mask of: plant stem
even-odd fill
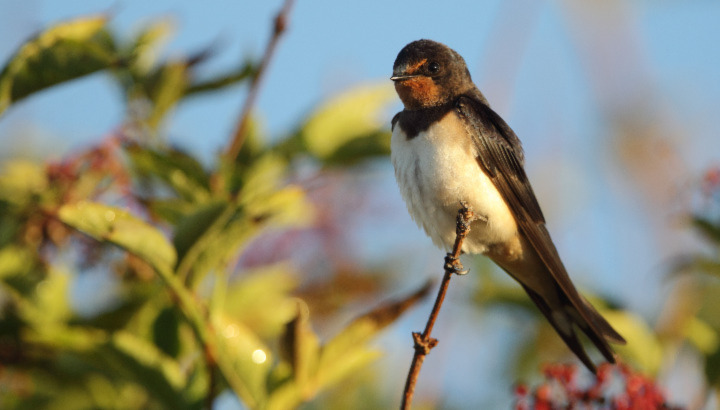
[[[414,347],[415,351],[409,372],[407,377],[401,406],[401,410],[409,410],[411,405],[418,376],[425,358],[432,348],[437,345],[438,340],[431,337],[431,333],[448,289],[450,280],[453,274],[465,274],[459,259],[463,242],[470,230],[469,224],[476,216],[466,203],[461,202],[461,207],[458,212],[456,227],[456,238],[452,252],[445,255],[444,275],[434,304],[423,333],[413,332]]]
[[[227,156],[232,162],[236,159],[245,139],[249,122],[250,113],[258,95],[260,82],[266,70],[275,51],[279,39],[286,29],[288,17],[290,10],[294,0],[285,0],[283,6],[275,17],[274,22],[273,33],[269,41],[260,64],[252,79],[249,91],[244,104],[231,142],[226,151]]]

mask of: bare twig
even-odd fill
[[[403,410],[409,410],[412,402],[415,386],[418,376],[426,355],[437,345],[438,340],[431,337],[431,333],[443,302],[449,285],[450,280],[453,274],[463,274],[468,272],[463,270],[462,266],[459,260],[463,242],[470,230],[469,223],[475,219],[475,215],[469,206],[465,203],[461,201],[461,207],[458,212],[456,227],[456,238],[452,252],[447,254],[445,258],[444,270],[444,274],[438,294],[423,333],[413,332],[414,347],[415,351],[409,372],[407,378],[401,408]]]
[[[279,39],[286,29],[287,25],[288,16],[294,0],[285,0],[283,6],[275,17],[273,31],[260,64],[251,81],[250,88],[236,126],[232,140],[226,151],[226,155],[231,161],[235,160],[244,142],[246,136],[250,113],[257,97],[261,79],[266,70],[275,51]]]

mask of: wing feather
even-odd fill
[[[464,120],[478,153],[478,163],[489,176],[514,214],[518,226],[568,300],[585,322],[581,328],[610,362],[615,360],[605,336],[614,341],[622,342],[623,338],[585,301],[573,285],[547,230],[545,224],[545,219],[524,169],[523,162],[524,157],[519,139],[501,117],[479,99],[471,95],[463,95],[456,102],[457,113]]]

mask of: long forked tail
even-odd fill
[[[575,327],[579,328],[593,343],[607,361],[614,364],[616,362],[614,353],[609,344],[611,342],[618,344],[625,344],[625,341],[619,333],[582,297],[583,304],[580,308],[586,310],[582,316],[562,291],[558,291],[559,298],[555,301],[546,300],[539,294],[526,286],[522,285],[529,296],[570,349],[592,373],[596,373],[596,367],[587,354],[575,331]],[[592,323],[587,323],[583,316],[587,317]]]

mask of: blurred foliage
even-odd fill
[[[166,145],[156,137],[168,113],[186,98],[201,92],[213,92],[248,80],[255,74],[256,62],[247,60],[226,73],[201,81],[195,78],[195,68],[214,54],[210,48],[185,58],[157,61],[159,44],[172,33],[166,21],[152,22],[127,42],[114,34],[101,15],[56,24],[27,41],[7,62],[0,75],[0,114],[21,100],[54,85],[102,71],[114,78],[127,99],[127,126],[98,144],[55,163],[40,164],[22,160],[6,161],[0,173],[0,408],[208,408],[219,393],[229,388],[247,408],[288,409],[307,402],[376,359],[379,353],[368,342],[427,291],[427,287],[362,315],[325,341],[313,331],[308,304],[299,296],[299,277],[291,263],[275,262],[246,268],[237,262],[250,243],[261,242],[263,233],[312,225],[317,212],[303,185],[292,182],[293,162],[303,158],[320,166],[356,162],[388,153],[389,133],[377,117],[393,91],[388,87],[371,87],[352,91],[314,113],[294,133],[273,146],[253,128],[236,162],[220,156],[214,166],[206,168],[192,155]],[[90,314],[77,311],[75,297],[92,299],[94,288],[74,296],[72,289],[79,276],[101,275],[113,291]]]
[[[685,276],[678,279],[692,279],[686,293],[685,308],[674,319],[664,332],[683,335],[703,359],[707,384],[715,391],[716,397],[720,397],[720,168],[710,168],[705,174],[701,186],[702,206],[689,220],[700,238],[707,244],[706,252],[687,255],[678,260],[674,269],[677,274]]]

